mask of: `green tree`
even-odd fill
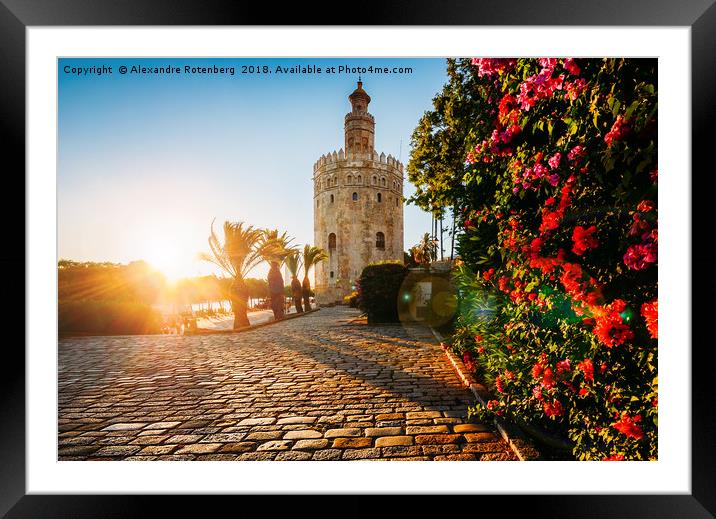
[[[311,292],[311,287],[309,277],[309,273],[310,269],[322,261],[326,260],[328,256],[324,249],[306,244],[303,251],[303,257],[304,277],[302,285],[302,290],[304,309],[307,311],[311,310],[310,298]]]
[[[245,279],[246,275],[263,260],[266,244],[263,231],[250,225],[246,226],[243,222],[232,222],[226,221],[223,226],[224,236],[223,244],[214,231],[212,221],[211,234],[208,240],[212,254],[202,253],[200,258],[218,266],[232,278],[229,294],[234,314],[234,329],[250,325],[247,314],[249,292]]]
[[[301,283],[298,279],[298,274],[301,264],[301,259],[299,251],[294,251],[286,257],[285,263],[292,276],[290,288],[290,294],[293,300],[294,305],[298,314],[303,312],[302,297],[302,287]]]

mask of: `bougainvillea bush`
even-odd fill
[[[545,430],[570,442],[574,457],[585,460],[655,460],[657,455],[657,312],[658,229],[657,224],[657,110],[656,59],[508,59],[465,59],[455,65],[450,81],[457,92],[452,105],[479,116],[467,121],[455,116],[453,123],[464,134],[464,167],[446,183],[462,232],[457,246],[464,263],[454,272],[461,300],[452,347],[492,386],[495,397],[488,405],[490,411]]]

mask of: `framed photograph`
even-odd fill
[[[136,494],[477,494],[496,503],[507,494],[513,507],[544,517],[714,517],[713,392],[708,386],[709,340],[693,341],[694,324],[708,319],[709,304],[692,300],[693,265],[711,265],[705,252],[692,257],[692,237],[709,237],[707,203],[692,201],[692,171],[703,170],[713,126],[713,56],[716,9],[706,1],[678,5],[609,1],[598,6],[502,5],[418,4],[404,12],[391,5],[370,5],[346,25],[283,15],[268,25],[262,14],[202,5],[92,5],[6,2],[0,10],[5,85],[2,103],[8,149],[25,172],[26,220],[22,239],[16,209],[7,204],[8,243],[26,243],[24,264],[15,247],[4,256],[8,268],[25,271],[25,353],[12,348],[3,382],[0,512],[7,517],[136,515],[143,505]],[[699,174],[696,193],[710,194],[708,175]],[[18,276],[8,276],[9,294],[20,290]]]

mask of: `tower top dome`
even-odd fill
[[[362,111],[367,110],[367,105],[370,103],[371,99],[367,92],[363,88],[363,84],[360,78],[357,84],[357,88],[348,96],[354,111]]]

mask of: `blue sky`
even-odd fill
[[[446,81],[444,59],[373,58],[369,59],[60,59],[58,67],[58,211],[59,257],[78,260],[126,262],[144,258],[174,276],[211,273],[212,267],[195,259],[198,252],[206,250],[210,224],[215,217],[219,228],[225,219],[288,231],[298,245],[313,242],[312,166],[321,155],[343,147],[343,118],[350,108],[347,97],[356,86],[357,73],[324,73],[328,67],[412,67],[412,74],[362,73],[364,87],[372,99],[369,109],[376,119],[376,150],[399,157],[407,165],[410,149],[410,136],[422,113],[432,107],[432,98]],[[405,247],[413,245],[430,226],[430,216],[412,206],[405,206]],[[181,74],[163,75],[118,74],[121,65],[170,66],[182,68]],[[183,65],[235,67],[235,74],[183,74]],[[275,74],[275,66],[316,65],[325,71],[320,74]],[[65,67],[96,67],[111,66],[113,73],[80,75],[64,72]],[[243,66],[268,66],[272,74],[241,74]],[[404,195],[412,195],[413,187],[406,181]]]

